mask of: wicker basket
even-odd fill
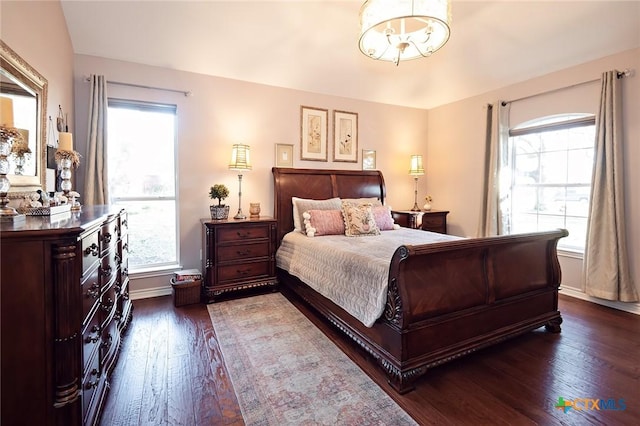
[[[178,307],[193,304],[200,303],[201,299],[201,280],[194,280],[180,281],[176,282],[175,279],[171,279],[171,283],[173,291],[174,301],[174,306]]]

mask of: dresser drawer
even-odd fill
[[[270,253],[270,246],[268,241],[263,242],[248,243],[233,245],[219,247],[216,254],[216,262],[232,261],[240,259],[246,259],[262,257],[267,257]]]
[[[270,235],[270,227],[266,224],[258,224],[260,225],[248,226],[247,225],[240,227],[223,227],[218,230],[217,239],[218,243],[224,243],[248,240],[257,239],[268,239]]]
[[[99,259],[100,250],[99,243],[99,232],[95,231],[82,239],[83,273],[82,271],[83,276]]]
[[[93,309],[100,296],[100,287],[99,276],[100,268],[95,267],[86,277],[85,276],[81,286],[82,290],[82,312],[83,324],[85,324],[88,316]]]
[[[101,319],[100,313],[94,312],[85,328],[82,336],[83,348],[83,366],[88,366],[90,360],[100,343],[101,338],[100,317]]]
[[[103,224],[100,230],[100,250],[102,256],[110,249],[114,248],[119,236],[118,223],[115,219]]]
[[[115,249],[110,251],[101,259],[100,268],[100,275],[101,285],[103,289],[109,286],[116,279],[120,260],[116,250]]]
[[[245,263],[240,263],[228,265],[218,266],[218,283],[222,285],[226,283],[241,281],[249,281],[253,279],[257,279],[269,276],[271,261],[269,260],[262,261]]]
[[[101,387],[105,384],[101,374],[98,354],[96,353],[92,358],[90,364],[86,365],[85,373],[82,384],[82,411],[85,422],[88,418],[89,412],[95,410],[95,401],[92,406],[92,402],[97,396],[101,394]]]

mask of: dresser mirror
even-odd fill
[[[18,193],[32,191],[45,187],[46,147],[45,134],[46,124],[47,80],[0,39],[0,95],[13,99],[13,109],[14,127],[18,128],[27,142],[28,149],[14,150],[9,157],[10,167],[8,177],[11,185],[10,193]],[[25,150],[31,153],[24,154]]]

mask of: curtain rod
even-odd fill
[[[577,83],[572,85],[558,88],[542,92],[508,101],[502,101],[502,106],[506,106],[507,104],[535,97],[546,94],[552,93],[558,91],[564,90],[579,86],[596,82],[602,79],[599,78]],[[617,71],[617,78],[619,79],[633,75],[633,71],[629,69],[626,69],[622,71]]]
[[[107,80],[108,84],[118,85],[139,88],[165,91],[177,93],[182,93],[185,97],[189,97],[193,95],[192,91],[187,91],[150,86],[131,83],[120,82]],[[90,82],[92,78],[86,77],[84,82]]]

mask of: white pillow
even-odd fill
[[[299,232],[304,233],[304,224],[303,213],[309,210],[341,210],[341,201],[338,197],[329,199],[321,200],[305,199],[292,196],[294,229]]]

